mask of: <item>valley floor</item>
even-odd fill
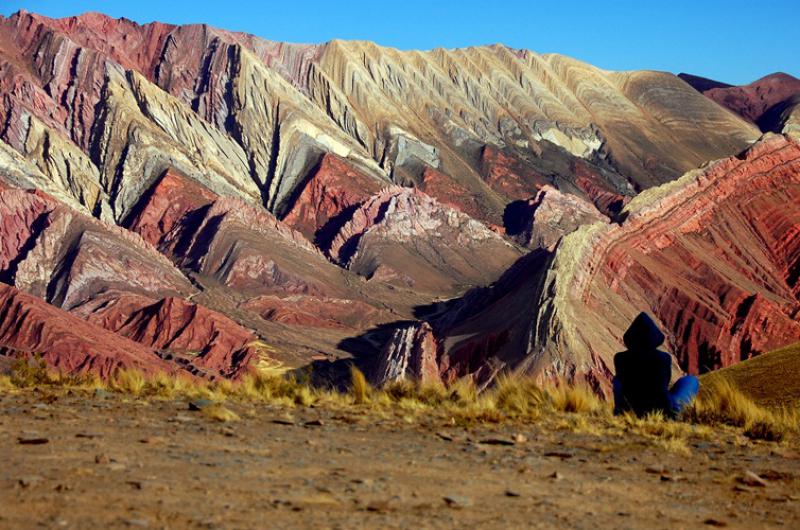
[[[684,447],[671,449],[640,435],[611,436],[563,416],[531,424],[455,427],[445,418],[405,418],[402,412],[383,414],[298,407],[294,409],[236,403],[229,405],[243,420],[222,424],[190,409],[186,401],[139,401],[108,393],[51,395],[28,390],[0,395],[0,529],[51,528],[470,528],[696,528],[708,525],[735,528],[800,528],[800,453],[793,445],[750,441],[734,430],[714,430],[714,435],[687,439]]]

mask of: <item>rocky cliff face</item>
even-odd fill
[[[220,192],[259,202],[281,218],[288,213],[323,155],[337,155],[378,182],[420,183],[425,169],[437,170],[462,189],[461,200],[477,200],[484,220],[498,219],[508,184],[486,186],[478,159],[483,149],[520,151],[540,160],[543,182],[555,177],[548,167],[555,158],[583,160],[603,168],[605,184],[624,193],[627,181],[638,189],[671,179],[704,161],[741,149],[756,137],[754,129],[708,102],[671,75],[646,72],[611,74],[567,58],[495,46],[454,51],[400,52],[365,43],[335,41],[319,46],[292,46],[203,26],[140,25],[95,14],[55,20],[22,11],[2,21],[3,46],[0,76],[5,97],[0,114],[3,140],[45,165],[47,153],[34,151],[34,138],[43,134],[74,145],[87,156],[71,163],[87,172],[85,185],[103,196],[117,220],[125,216],[137,197],[169,164]],[[523,182],[523,197],[535,194],[536,180]],[[557,148],[558,156],[542,156]]]
[[[725,366],[800,338],[798,279],[800,252],[800,144],[781,136],[770,136],[740,156],[717,161],[640,195],[627,205],[618,224],[601,221],[586,225],[563,237],[552,253],[542,250],[531,253],[509,270],[492,288],[473,291],[432,321],[439,367],[459,365],[458,375],[485,373],[492,362],[546,377],[561,375],[585,380],[599,389],[608,383],[614,353],[620,349],[625,328],[640,310],[649,310],[659,319],[668,335],[668,345],[682,369],[694,374]],[[387,360],[422,346],[414,344],[386,352]]]
[[[413,287],[416,291],[451,296],[466,286],[489,283],[520,257],[521,253],[515,247],[481,223],[415,189],[394,187],[388,188],[373,196],[351,215],[332,241],[328,252],[334,261],[368,279]]]
[[[600,388],[608,378],[608,358],[628,314],[649,307],[668,328],[683,367],[694,371],[758,353],[773,342],[794,338],[792,306],[797,294],[792,140],[769,139],[746,155],[673,180],[704,162],[739,153],[759,137],[759,129],[668,73],[608,72],[569,58],[495,46],[407,53],[359,41],[294,46],[201,25],[139,24],[94,13],[56,20],[22,11],[0,21],[0,278],[17,307],[37,307],[28,324],[24,310],[5,323],[0,345],[20,355],[48,345],[60,328],[45,336],[13,337],[13,324],[32,334],[47,317],[121,343],[136,343],[137,353],[115,359],[116,349],[97,350],[78,335],[47,354],[48,360],[74,371],[90,369],[107,376],[121,366],[191,373],[201,377],[237,377],[265,361],[294,366],[356,354],[372,358],[380,379],[411,377],[447,381],[467,373],[485,381],[506,367],[587,378]],[[793,135],[796,105],[780,108],[781,130]],[[699,218],[691,231],[679,220]],[[746,199],[736,186],[747,186],[753,193]],[[413,321],[429,314],[430,324]]]
[[[155,350],[91,324],[36,297],[23,293],[8,285],[0,285],[0,355],[23,357],[41,356],[52,367],[66,373],[92,372],[103,377],[108,377],[120,368],[137,369],[147,373],[175,373],[176,369],[169,363],[161,359]]]

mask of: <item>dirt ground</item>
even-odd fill
[[[137,401],[106,393],[65,395],[55,398],[31,391],[0,395],[0,529],[50,528],[197,528],[216,529],[261,528],[648,528],[800,528],[800,455],[796,447],[764,442],[754,443],[729,430],[707,439],[688,440],[689,452],[669,451],[641,436],[612,437],[557,427],[553,420],[529,425],[486,425],[456,428],[444,418],[410,420],[399,413],[386,416],[308,408],[285,409],[264,405],[230,404],[243,420],[221,424],[190,408],[186,401]],[[759,475],[763,482],[747,476],[748,471]]]

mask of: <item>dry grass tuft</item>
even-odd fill
[[[351,381],[350,392],[354,398],[355,404],[361,405],[366,404],[369,400],[371,392],[371,388],[367,381],[364,373],[352,364],[350,368]]]
[[[141,396],[146,386],[147,382],[144,375],[139,371],[131,369],[123,369],[116,372],[109,382],[110,387],[114,390],[123,393],[129,394],[137,397]]]
[[[6,375],[0,375],[0,392],[5,392],[16,389],[16,387],[12,381],[10,376]]]
[[[700,395],[677,422],[658,414],[638,418],[632,415],[612,416],[610,404],[602,400],[587,387],[562,381],[540,386],[533,378],[503,375],[492,388],[479,393],[472,379],[464,378],[449,384],[424,384],[406,380],[390,383],[380,389],[372,388],[361,371],[353,365],[350,371],[350,386],[346,392],[312,387],[306,373],[277,370],[256,371],[237,381],[221,380],[213,382],[167,374],[146,375],[135,370],[119,370],[107,384],[90,375],[66,376],[49,372],[41,358],[16,360],[9,376],[0,376],[0,390],[46,386],[82,389],[105,388],[134,397],[163,399],[204,398],[214,401],[262,402],[287,407],[323,406],[334,409],[347,409],[357,405],[362,411],[380,415],[400,412],[410,419],[435,415],[458,425],[512,421],[545,421],[554,428],[600,436],[629,433],[642,436],[675,451],[687,452],[686,440],[693,438],[710,438],[718,426],[738,427],[750,439],[780,442],[799,432],[800,415],[797,411],[768,409],[760,406],[724,378],[703,380]],[[236,421],[238,415],[220,405],[207,412],[217,421]]]
[[[800,425],[800,418],[796,412],[785,410],[770,410],[758,405],[748,396],[742,392],[730,381],[723,379],[712,379],[702,385],[700,395],[683,414],[683,419],[693,423],[708,425],[728,425],[744,428],[744,434],[753,439],[772,441],[780,441],[786,438],[790,433],[797,432]]]
[[[239,421],[241,418],[233,411],[219,404],[215,404],[202,408],[201,413],[212,420],[222,422],[228,422]]]
[[[48,385],[53,383],[53,378],[48,370],[47,365],[44,359],[40,357],[34,357],[32,358],[20,358],[14,361],[11,367],[11,373],[10,380],[13,385],[19,388],[28,388],[43,385]]]
[[[538,419],[549,402],[549,397],[546,392],[535,383],[532,379],[509,376],[503,376],[498,379],[496,387],[492,391],[499,409],[513,416],[520,416],[532,419]]]
[[[574,413],[593,413],[602,409],[605,404],[592,390],[583,385],[573,385],[562,383],[545,390],[550,398],[550,403],[555,411]]]

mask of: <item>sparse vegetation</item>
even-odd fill
[[[355,403],[360,405],[366,403],[369,399],[370,387],[362,371],[354,366],[350,366],[351,382],[351,392],[355,400]]]
[[[722,378],[708,379],[702,386],[700,395],[684,413],[684,419],[693,423],[709,425],[728,425],[743,428],[744,434],[751,438],[772,441],[781,441],[793,432],[797,432],[800,425],[800,417],[797,412],[786,409],[769,409],[757,404],[730,381]]]
[[[226,422],[239,421],[241,418],[236,413],[220,404],[213,404],[200,410],[205,416],[213,420],[221,422]]]
[[[134,370],[119,370],[106,384],[93,376],[66,376],[49,372],[39,359],[16,361],[9,376],[0,377],[0,391],[37,387],[60,387],[76,390],[101,388],[142,399],[184,399],[207,398],[216,404],[202,411],[210,418],[219,421],[235,421],[240,418],[234,411],[224,406],[224,402],[266,403],[277,406],[318,406],[379,414],[399,414],[409,418],[439,418],[454,425],[484,423],[549,421],[554,428],[597,435],[612,433],[633,433],[654,441],[671,451],[686,452],[689,438],[709,438],[713,428],[736,428],[751,439],[779,442],[798,433],[798,413],[785,410],[768,409],[760,406],[725,379],[715,379],[704,383],[700,395],[678,421],[672,421],[657,413],[641,419],[631,415],[613,416],[610,403],[604,401],[587,387],[562,381],[544,385],[526,377],[502,376],[491,389],[479,393],[471,379],[458,380],[447,386],[440,384],[421,384],[405,380],[392,383],[380,389],[371,387],[363,373],[356,367],[350,369],[350,384],[346,392],[311,386],[306,376],[273,371],[251,373],[238,381],[221,380],[211,382],[189,377],[165,374],[147,375]]]

